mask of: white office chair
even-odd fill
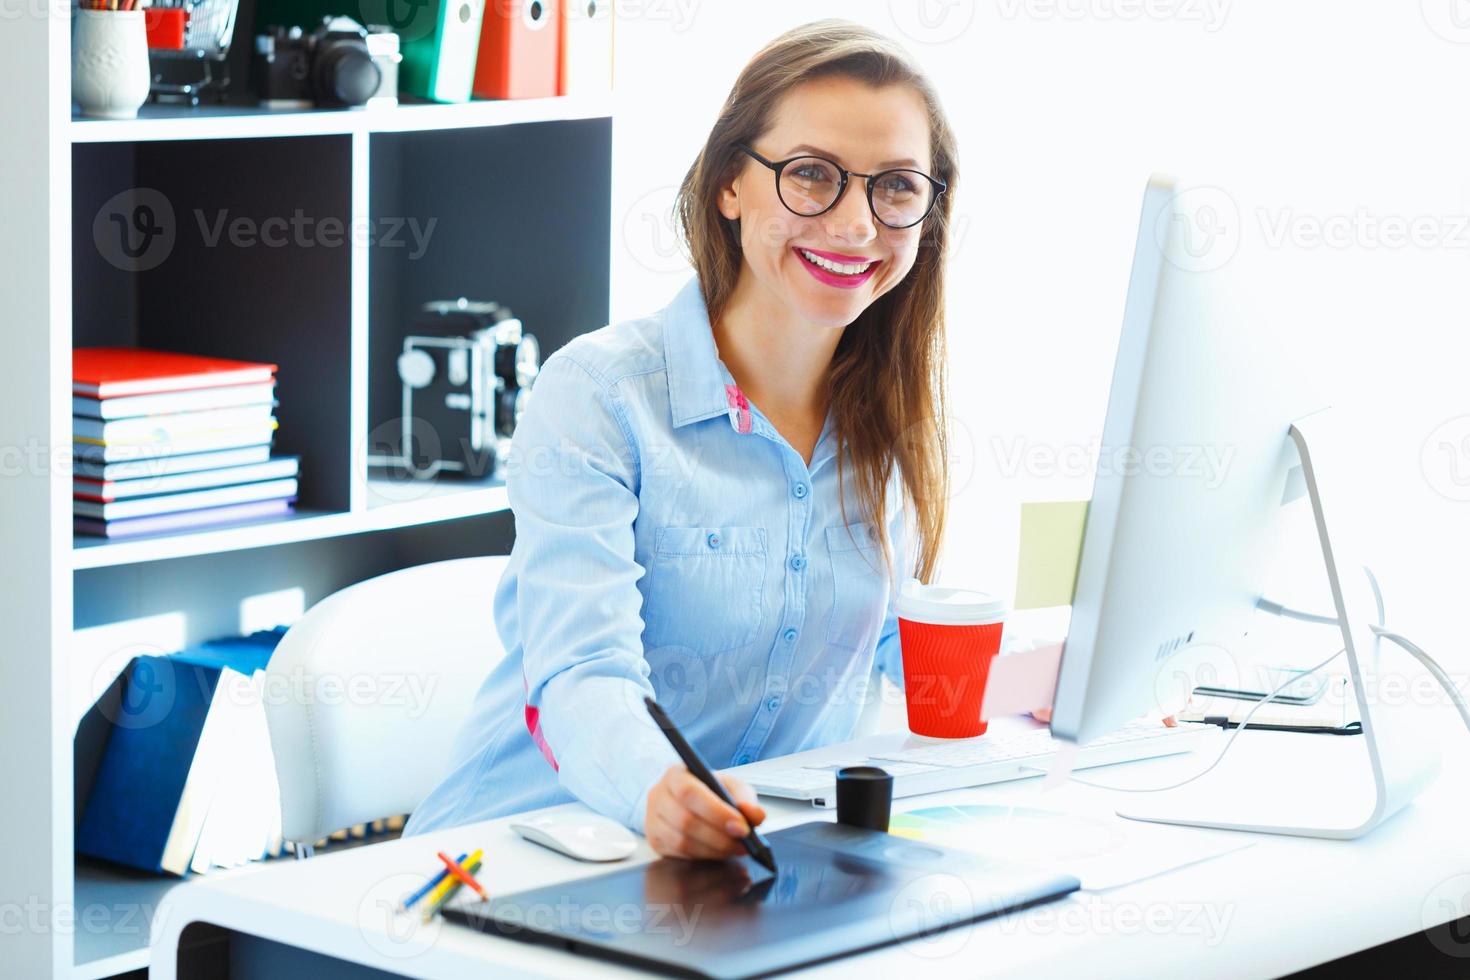
[[[266,677],[266,716],[281,798],[283,836],[305,857],[313,843],[345,828],[412,811],[445,774],[451,745],[483,680],[505,654],[491,615],[493,594],[507,560],[503,555],[431,563],[397,571],[352,585],[320,601],[291,626],[271,657]],[[876,699],[864,708],[856,735],[876,731],[880,705]]]
[[[502,555],[432,563],[396,571],[350,586],[320,601],[290,628],[271,657],[266,680],[266,715],[280,790],[284,839],[295,844],[299,856],[309,855],[312,843],[345,828],[412,811],[446,772],[452,742],[482,682],[504,653],[491,613],[494,590],[508,560]]]

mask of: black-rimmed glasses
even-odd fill
[[[869,174],[846,170],[834,161],[821,156],[804,155],[773,162],[745,144],[739,144],[739,149],[774,172],[779,199],[790,212],[805,217],[817,216],[831,210],[841,199],[852,176],[866,180],[866,194],[871,211],[881,224],[896,230],[912,227],[925,219],[947,186],[945,182],[914,169],[891,169]]]

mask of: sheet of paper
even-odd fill
[[[986,720],[1003,715],[1023,713],[1051,706],[1054,694],[1063,644],[1059,641],[1052,641],[1031,649],[1006,654],[993,660],[989,672],[980,718]]]
[[[1072,742],[1060,742],[1049,771],[1042,781],[1041,792],[1044,794],[1066,785],[1075,766],[1080,750],[1079,746]]]
[[[1035,502],[1022,503],[1021,510],[1019,561],[1014,609],[1023,609],[1071,605],[1074,593],[1078,566],[1089,501]]]

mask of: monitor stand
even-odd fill
[[[1330,410],[1323,410],[1295,422],[1290,428],[1311,505],[1362,726],[1362,738],[1284,734],[1271,737],[1291,740],[1292,756],[1269,760],[1266,766],[1229,767],[1228,756],[1215,771],[1181,788],[1143,796],[1116,809],[1119,816],[1141,821],[1307,837],[1349,839],[1366,834],[1414,798],[1438,774],[1438,746],[1415,737],[1415,726],[1386,707],[1370,707],[1365,689],[1363,664],[1376,664],[1379,639],[1370,628],[1378,622],[1376,597],[1361,567],[1350,560],[1347,539],[1351,527],[1342,493],[1345,486]],[[1239,755],[1242,745],[1237,743],[1230,755]]]

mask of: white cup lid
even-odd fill
[[[899,617],[912,621],[944,625],[976,625],[1000,622],[1005,618],[1007,606],[1003,599],[982,591],[926,585],[911,577],[903,584],[895,604],[895,611]]]

